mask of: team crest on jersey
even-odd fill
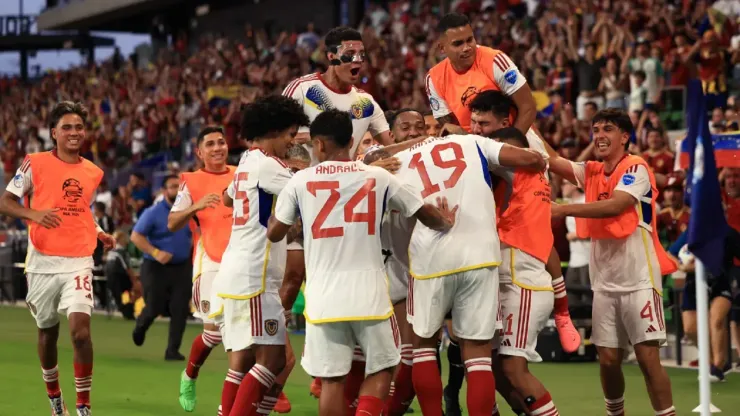
[[[432,97],[430,99],[430,106],[432,110],[437,111],[440,109],[440,103],[436,98]]]
[[[17,188],[22,188],[23,186],[23,176],[20,174],[18,174],[14,176],[13,181],[13,185]]]
[[[33,315],[36,315],[37,311],[36,306],[29,302],[26,302],[29,309]]]
[[[625,174],[622,178],[622,182],[626,185],[628,186],[634,183],[636,180],[635,176],[631,174]]]
[[[516,84],[516,82],[518,77],[516,69],[511,69],[505,73],[504,77],[507,82],[511,84]]]
[[[466,90],[461,96],[461,102],[463,106],[467,106],[467,103],[473,99],[480,91],[475,87],[471,86],[466,89]]]
[[[370,99],[366,98],[361,98],[351,105],[350,110],[350,114],[353,119],[357,120],[366,118],[371,116],[374,112],[374,104]]]
[[[208,313],[210,310],[210,302],[208,301],[203,300],[202,302],[201,300],[201,312],[204,313]]]
[[[63,183],[62,189],[64,194],[63,198],[70,203],[74,203],[81,199],[83,195],[83,189],[79,181],[73,178],[67,178]]]
[[[264,323],[264,327],[265,331],[268,335],[273,336],[277,334],[278,328],[278,321],[274,319],[266,319]]]

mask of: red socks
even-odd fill
[[[355,415],[360,416],[381,416],[383,410],[384,404],[380,398],[372,396],[360,396],[357,408]]]
[[[229,369],[223,386],[222,393],[220,414],[227,416],[229,415],[233,406],[239,387],[244,379],[244,373],[234,371]]]
[[[482,357],[465,361],[465,365],[467,376],[467,385],[468,383],[467,396],[468,414],[471,416],[488,416],[492,415],[496,404],[495,399],[495,394],[491,394],[495,389],[495,382],[491,366],[492,361],[490,357]]]
[[[349,414],[355,414],[356,400],[358,398],[361,386],[365,378],[365,361],[353,360],[350,371],[346,378],[344,394]]]
[[[75,382],[77,395],[77,406],[84,405],[90,407],[90,395],[92,380],[92,374],[93,364],[83,364],[75,362],[74,365]]]
[[[539,399],[538,399],[532,404],[528,406],[531,416],[559,416],[558,411],[553,402],[551,396],[549,392],[547,392]]]
[[[563,314],[568,315],[569,313],[568,302],[565,284],[563,276],[552,280],[552,285],[554,292],[554,312],[557,314]]]
[[[56,397],[61,393],[58,378],[58,367],[54,366],[53,368],[49,369],[42,369],[43,379],[46,385],[47,394],[51,397]]]
[[[236,399],[229,416],[234,416],[253,415],[264,398],[265,394],[275,382],[275,376],[268,369],[259,364],[255,364],[246,376],[238,390]]]
[[[422,412],[423,416],[442,416],[442,403],[443,389],[440,372],[437,366],[436,351],[434,348],[422,348],[414,350],[412,374],[413,387],[416,393]],[[491,416],[490,412],[485,416]]]
[[[401,347],[401,363],[393,384],[394,387],[386,402],[387,415],[391,416],[401,416],[405,414],[415,395],[412,379],[413,350],[411,345],[404,343]]]
[[[200,368],[206,360],[214,347],[218,346],[222,341],[222,337],[219,331],[204,331],[201,335],[196,337],[192,344],[187,366],[185,371],[187,376],[192,379],[196,379],[198,376]]]

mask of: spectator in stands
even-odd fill
[[[588,301],[590,289],[589,267],[590,251],[590,239],[582,239],[577,236],[575,218],[567,216],[565,220],[567,231],[566,237],[569,243],[570,257],[565,277],[566,285],[566,290],[568,294],[570,304],[577,304],[580,302]],[[566,181],[562,186],[563,197],[570,203],[585,203],[585,195],[583,191],[571,183]]]
[[[93,211],[95,220],[98,225],[102,228],[105,233],[109,234],[113,234],[115,229],[114,225],[113,220],[106,212],[106,207],[104,203],[99,201],[95,201],[93,205],[94,209]]]
[[[152,201],[152,193],[150,188],[144,175],[138,172],[135,172],[130,175],[128,186],[127,186],[131,196],[136,214],[139,217],[145,208],[151,205]]]
[[[668,177],[667,183],[663,191],[663,202],[665,207],[657,214],[657,224],[662,245],[667,248],[676,242],[681,234],[687,229],[690,216],[690,208],[684,204],[683,181],[681,177],[677,174],[673,174]]]
[[[624,69],[629,71],[631,75],[631,87],[633,91],[644,86],[647,92],[645,101],[645,105],[651,108],[655,108],[659,101],[664,85],[664,73],[662,65],[660,61],[650,55],[649,41],[643,40],[637,44],[636,49],[630,47],[627,51],[627,57],[624,62]],[[639,81],[642,77],[643,81]]]
[[[648,128],[646,136],[647,138],[648,150],[643,153],[642,156],[655,173],[658,173],[666,175],[673,172],[674,161],[675,157],[673,153],[669,150],[665,142],[662,131],[656,128]]]

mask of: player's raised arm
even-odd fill
[[[560,156],[540,135],[535,132],[544,146],[547,152],[549,157],[547,161],[550,171],[562,177],[576,186],[582,186],[583,184],[578,182],[573,162]]]
[[[517,108],[517,116],[514,122],[514,126],[523,133],[526,134],[533,124],[536,118],[536,104],[530,88],[525,78],[510,58],[502,52],[498,51],[493,60],[493,73],[494,81],[506,95],[510,96]]]
[[[224,205],[225,206],[229,208],[233,208],[234,192],[234,187],[233,182],[229,184],[229,186],[223,191],[222,196],[222,201]]]
[[[479,147],[492,165],[499,165],[504,167],[519,168],[541,172],[545,170],[547,166],[545,158],[537,151],[530,149],[521,148],[501,143],[497,141],[512,138],[520,141],[526,143],[527,139],[519,130],[513,127],[508,127],[495,131],[490,139],[479,136],[475,138]]]

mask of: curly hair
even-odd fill
[[[66,101],[62,101],[55,105],[50,114],[49,119],[49,128],[52,129],[56,128],[62,117],[69,114],[76,114],[83,120],[83,124],[87,122],[88,112],[87,108],[80,102]]]
[[[302,107],[297,101],[292,98],[280,95],[270,95],[258,99],[244,107],[242,112],[241,133],[242,138],[250,141],[262,138],[270,138],[279,133],[294,126],[308,126],[310,122]]]

